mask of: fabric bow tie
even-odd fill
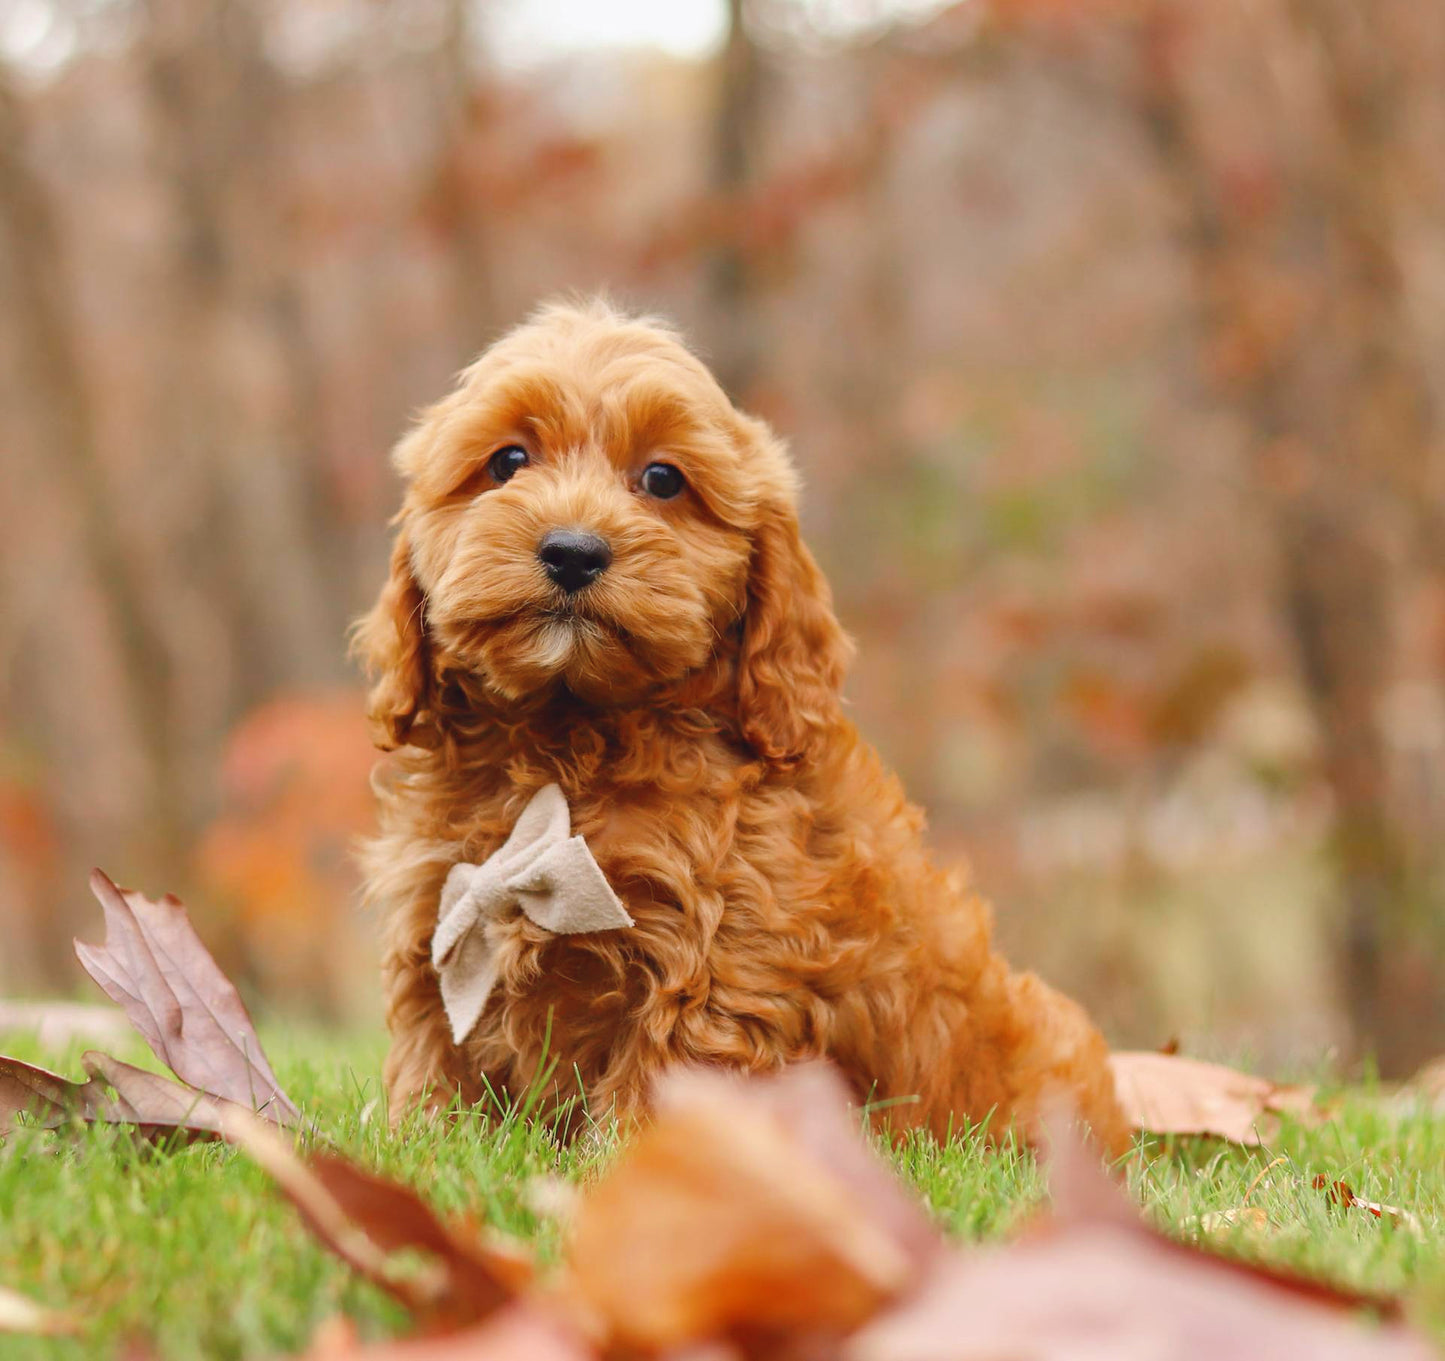
[[[458,863],[450,869],[440,897],[437,926],[432,941],[432,956],[454,1042],[460,1044],[472,1033],[482,1014],[498,973],[495,949],[487,937],[489,924],[516,906],[534,923],[554,933],[569,934],[629,927],[635,923],[609,885],[582,837],[570,835],[570,811],[559,785],[550,784],[537,791],[519,817],[506,842],[482,864]]]

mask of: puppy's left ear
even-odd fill
[[[419,746],[432,746],[434,735],[422,716],[432,708],[431,650],[426,618],[426,600],[412,569],[408,536],[403,528],[394,542],[388,578],[372,611],[358,619],[352,629],[351,651],[362,659],[373,682],[368,699],[368,713],[377,747],[387,751],[408,743]]]
[[[790,496],[772,501],[755,533],[738,669],[738,702],[742,736],[759,755],[772,762],[790,764],[803,760],[841,716],[840,691],[854,648],[834,615],[829,584],[802,539]]]

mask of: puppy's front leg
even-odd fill
[[[479,1083],[466,1067],[452,1039],[431,957],[431,938],[435,928],[437,893],[430,888],[396,911],[387,926],[388,939],[382,970],[391,1047],[385,1060],[384,1075],[391,1119],[395,1122],[419,1103],[434,1111],[449,1107],[459,1092],[463,1103],[471,1105],[480,1097]]]

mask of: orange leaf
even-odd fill
[[[452,1330],[484,1320],[510,1301],[530,1276],[530,1264],[513,1255],[493,1251],[471,1232],[443,1224],[412,1189],[358,1168],[336,1153],[322,1152],[304,1161],[268,1126],[245,1112],[232,1110],[224,1114],[225,1137],[245,1149],[280,1186],[318,1239],[355,1269],[433,1327]],[[403,1248],[426,1254],[430,1265],[420,1270],[395,1258]]]
[[[1170,1054],[1146,1052],[1115,1052],[1110,1059],[1120,1103],[1133,1128],[1151,1133],[1214,1136],[1244,1145],[1257,1145],[1273,1128],[1277,1114],[1287,1111],[1300,1116],[1319,1115],[1311,1089],[1282,1085],[1219,1065]]]
[[[1142,1222],[1135,1207],[1075,1139],[1053,1137],[1050,1178],[1056,1214],[1022,1242],[989,1251],[957,1254],[932,1273],[916,1296],[870,1323],[842,1350],[845,1361],[996,1361],[1003,1357],[1027,1357],[1034,1361],[1074,1361],[1081,1357],[1167,1357],[1177,1361],[1216,1361],[1222,1357],[1248,1357],[1255,1361],[1427,1361],[1434,1353],[1418,1335],[1393,1323],[1362,1327],[1354,1314],[1370,1306],[1388,1317],[1398,1313],[1398,1302],[1363,1298],[1312,1280],[1237,1262],[1165,1239]]]
[[[722,1334],[844,1333],[860,1324],[913,1281],[934,1242],[931,1230],[862,1143],[838,1078],[819,1065],[748,1085],[720,1075],[689,1073],[671,1076],[659,1094],[657,1120],[633,1141],[618,1166],[581,1203],[574,1224],[570,1257],[577,1292],[623,1345],[662,1349]]]

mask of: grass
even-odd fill
[[[118,1356],[139,1340],[163,1358],[272,1356],[302,1349],[321,1322],[344,1312],[369,1339],[401,1331],[406,1321],[399,1309],[317,1247],[265,1176],[244,1156],[215,1144],[153,1150],[118,1130],[92,1129],[58,1135],[22,1128],[0,1145],[0,1283],[79,1317],[84,1331],[73,1340],[0,1336],[0,1357],[62,1359]],[[1159,1226],[1182,1237],[1198,1233],[1199,1216],[1248,1204],[1266,1212],[1268,1228],[1230,1230],[1222,1241],[1239,1253],[1371,1290],[1407,1292],[1436,1337],[1445,1342],[1445,1116],[1389,1110],[1368,1090],[1342,1094],[1339,1118],[1315,1129],[1288,1124],[1268,1149],[1242,1150],[1200,1140],[1152,1140],[1128,1164],[1130,1186]],[[613,1152],[604,1139],[564,1150],[527,1122],[465,1118],[449,1128],[416,1121],[390,1132],[378,1088],[382,1039],[270,1030],[263,1036],[282,1081],[330,1140],[359,1162],[414,1185],[443,1212],[463,1213],[533,1242],[546,1259],[559,1250],[557,1224],[531,1209],[529,1189],[539,1177],[587,1180]],[[1028,1155],[990,1150],[965,1136],[943,1146],[921,1137],[889,1154],[947,1233],[963,1241],[1006,1238],[1044,1198],[1042,1174]],[[1347,1182],[1357,1195],[1409,1210],[1416,1228],[1333,1206],[1311,1183],[1317,1174]],[[22,1037],[9,1036],[3,1051],[79,1076],[79,1050],[45,1053]],[[141,1062],[139,1048],[120,1055]]]

